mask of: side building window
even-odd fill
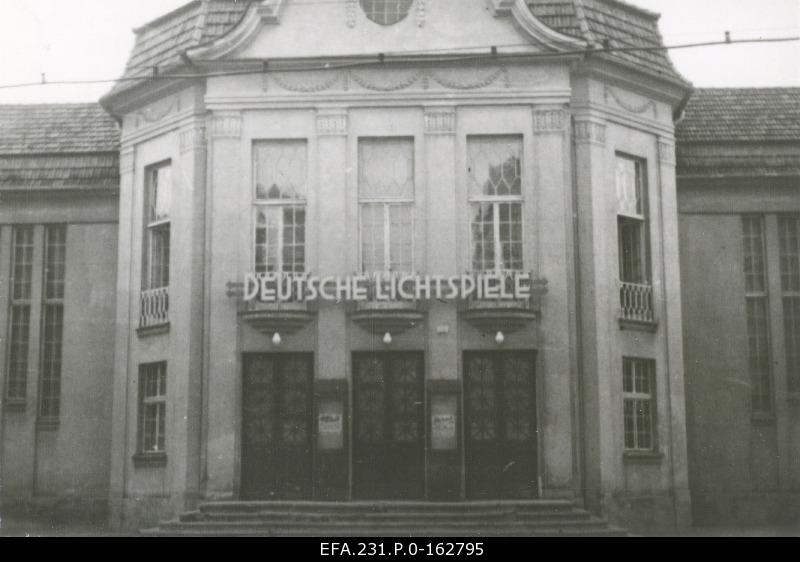
[[[624,413],[624,446],[626,451],[635,452],[654,452],[657,446],[656,433],[655,370],[655,362],[651,360],[625,357],[623,361],[623,391]]]
[[[778,223],[780,243],[780,254],[781,284],[783,296],[784,329],[788,392],[793,393],[800,393],[800,216],[795,215],[778,216]]]
[[[9,340],[6,397],[11,402],[25,400],[27,395],[27,383],[31,312],[34,235],[33,226],[16,226],[13,230],[13,241],[10,316],[10,336]]]
[[[523,206],[522,183],[522,151],[523,145],[521,136],[476,136],[467,138],[468,150],[468,189],[471,219],[472,263],[473,270],[477,272],[503,272],[523,270],[523,251],[522,214]]]
[[[169,323],[170,245],[170,219],[172,192],[172,174],[170,162],[166,162],[146,168],[145,227],[145,240],[143,276],[143,290],[141,304],[140,327],[145,328],[163,325]]]
[[[366,273],[380,273],[389,272],[410,273],[413,269],[413,211],[415,191],[414,178],[414,139],[359,139],[359,189],[361,256],[362,271]]]
[[[305,140],[256,141],[253,146],[255,189],[254,197],[255,251],[255,272],[261,274],[272,273],[297,274],[306,272],[306,205],[308,189],[307,164],[307,144]]]
[[[616,176],[619,272],[621,319],[649,323],[655,322],[652,291],[648,207],[646,181],[646,161],[620,154],[616,154]]]
[[[39,416],[41,420],[57,420],[60,414],[61,382],[61,370],[63,339],[66,254],[66,227],[62,225],[46,226],[45,237],[45,267],[42,312],[43,334],[42,345],[40,394],[39,399]]]
[[[161,454],[165,453],[166,436],[167,372],[167,366],[165,362],[141,365],[139,369],[139,441],[138,452],[143,455]]]
[[[743,228],[744,265],[748,352],[748,364],[750,376],[752,413],[770,415],[773,410],[771,356],[769,331],[768,286],[766,270],[765,231],[763,216],[744,216],[742,220]]]

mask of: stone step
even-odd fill
[[[235,512],[239,513],[248,512],[281,511],[304,512],[332,512],[338,514],[353,512],[365,512],[374,513],[397,512],[473,512],[484,510],[507,510],[512,509],[529,512],[534,511],[570,510],[575,507],[575,503],[568,500],[533,500],[523,501],[437,502],[289,502],[284,501],[242,502],[213,502],[201,504],[198,510],[204,513]]]
[[[239,512],[191,512],[180,516],[183,522],[206,521],[259,521],[263,522],[282,521],[387,521],[400,522],[409,521],[430,522],[459,520],[481,522],[495,519],[505,521],[513,520],[530,521],[545,519],[563,520],[570,519],[588,519],[591,514],[582,510],[564,510],[529,512],[519,512],[512,510],[497,510],[460,513],[444,512],[378,512],[338,513],[328,512],[324,513],[283,511]]]
[[[293,528],[287,529],[252,529],[234,528],[222,530],[212,530],[201,528],[174,530],[162,528],[147,530],[140,532],[146,536],[173,537],[215,537],[331,537],[342,538],[355,536],[362,537],[461,537],[475,540],[484,537],[624,537],[628,535],[624,530],[606,527],[596,528],[582,528],[566,529],[557,525],[549,528],[523,529],[471,529],[457,530],[446,528],[429,527],[419,531],[408,531],[394,528],[386,529],[360,530],[358,534],[346,529],[318,529],[310,530]]]
[[[425,527],[430,525],[427,521],[404,520],[400,522],[391,520],[373,520],[355,521],[335,520],[313,521],[300,521],[296,520],[270,521],[237,520],[225,521],[218,520],[190,521],[177,520],[165,523],[164,526],[181,527],[203,526],[208,527],[217,526],[223,528],[239,526],[246,527],[328,527],[346,527],[351,528],[374,527]],[[501,527],[506,526],[531,527],[554,524],[570,527],[583,525],[588,526],[596,526],[607,525],[605,521],[597,518],[581,519],[551,519],[535,521],[503,520],[467,521],[439,521],[434,524],[439,527]]]

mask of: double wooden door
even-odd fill
[[[425,492],[425,455],[424,382],[423,355],[419,353],[371,353],[354,355],[353,399],[353,466],[354,496],[358,499],[383,499],[404,500],[423,499]]]
[[[242,471],[241,498],[248,500],[311,500],[313,491],[312,470],[313,452],[313,356],[309,354],[254,354],[244,356],[242,451]]]
[[[469,500],[492,499],[534,499],[538,492],[537,435],[535,384],[535,353],[497,352],[493,353],[467,353],[464,360],[466,493]]]

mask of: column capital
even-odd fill
[[[210,125],[211,137],[215,139],[227,138],[230,139],[237,139],[241,137],[242,131],[242,117],[240,112],[214,112],[210,119]]]
[[[594,144],[600,146],[605,146],[606,140],[606,124],[586,119],[581,120],[576,120],[574,126],[574,135],[575,139],[578,144]]]
[[[534,109],[533,116],[534,133],[560,133],[564,131],[569,121],[569,114],[566,110],[558,108],[553,108],[549,109]]]
[[[674,166],[676,163],[675,142],[669,142],[663,139],[659,139],[658,144],[658,154],[660,163],[664,165]]]
[[[455,135],[456,129],[456,113],[454,108],[426,108],[424,116],[425,126],[425,133],[431,135]]]
[[[348,112],[345,110],[334,110],[330,111],[318,112],[316,119],[317,135],[321,137],[324,136],[346,136],[348,133]]]
[[[120,151],[119,160],[120,175],[132,174],[134,170],[135,155],[135,151],[132,146],[122,147]]]
[[[180,132],[180,150],[181,154],[193,151],[206,149],[207,137],[206,127],[201,125],[183,129]]]

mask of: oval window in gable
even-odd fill
[[[395,24],[403,20],[408,16],[413,0],[360,0],[360,4],[366,16],[372,21],[378,24],[386,26]]]

